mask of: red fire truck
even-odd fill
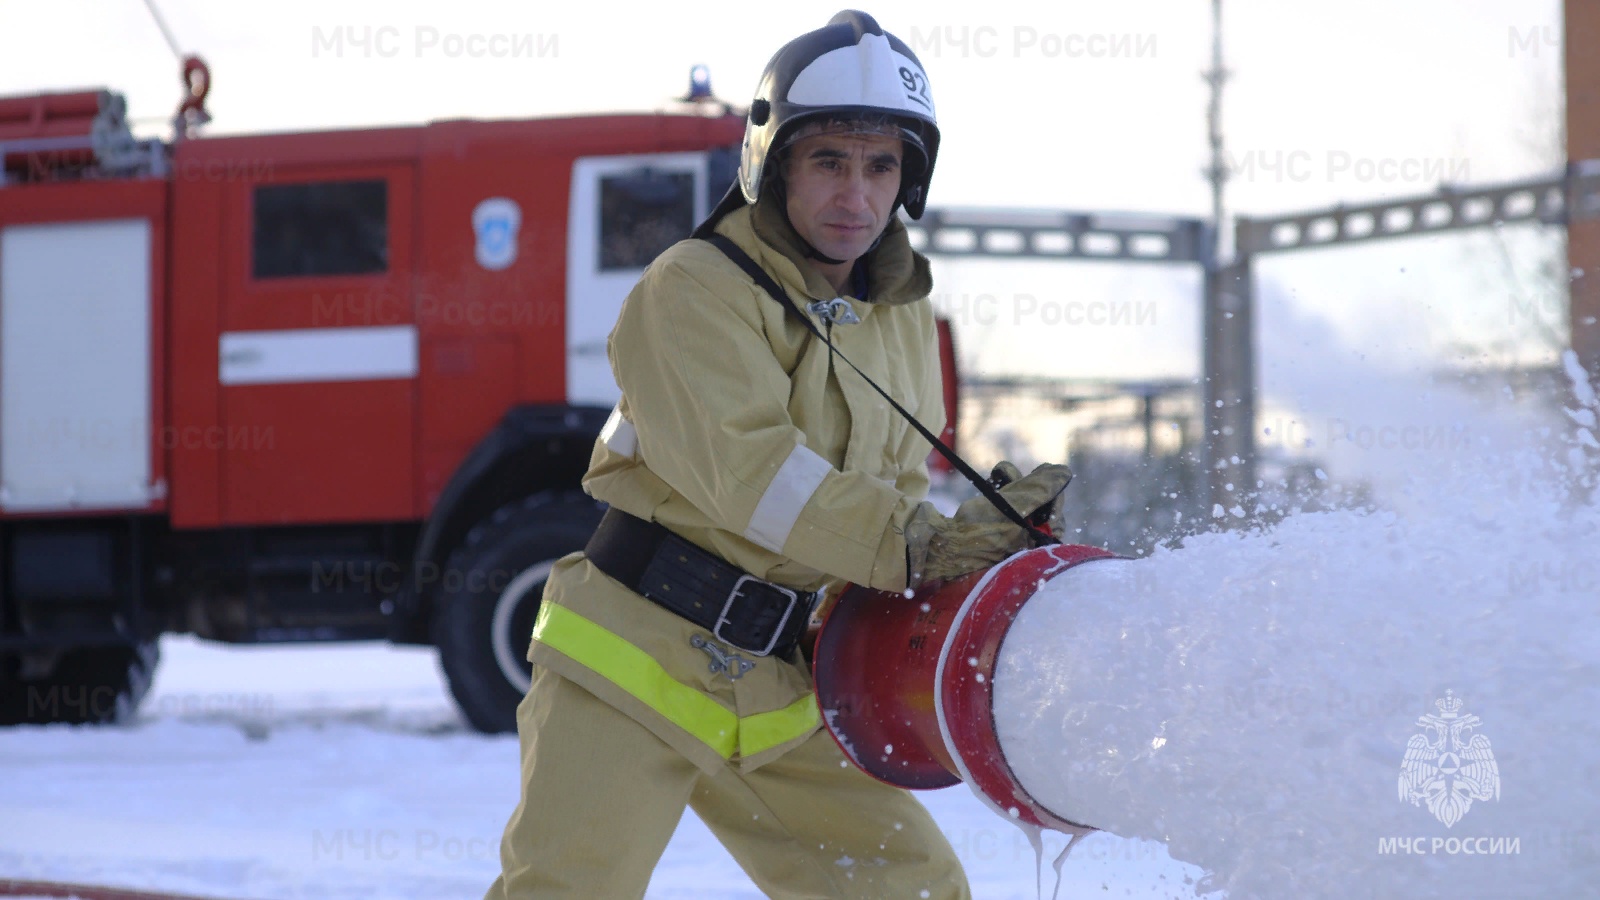
[[[668,112],[501,121],[444,121],[413,127],[217,137],[188,134],[204,117],[205,66],[190,60],[190,87],[170,143],[132,136],[121,96],[106,89],[0,99],[0,702],[0,722],[114,721],[135,708],[152,675],[159,635],[179,632],[230,643],[375,640],[436,645],[454,697],[471,725],[490,733],[514,729],[514,708],[529,678],[523,655],[546,574],[555,560],[583,545],[603,509],[578,488],[595,439],[617,398],[604,343],[626,293],[656,253],[687,235],[734,178],[744,119],[717,103]],[[947,399],[953,404],[953,358],[946,340]]]

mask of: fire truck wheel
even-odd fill
[[[131,718],[148,690],[159,658],[159,647],[153,640],[136,644],[69,648],[59,654],[49,674],[39,678],[25,677],[23,661],[17,657],[1,660],[6,670],[0,677],[0,724],[115,724]]]
[[[515,732],[515,710],[529,686],[531,669],[525,655],[547,576],[558,559],[585,546],[606,507],[582,494],[546,492],[506,505],[474,527],[448,560],[440,586],[432,633],[452,694],[471,726],[485,733]]]

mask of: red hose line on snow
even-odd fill
[[[21,897],[76,898],[80,900],[214,900],[196,896],[143,891],[111,887],[55,882],[40,882],[0,878],[0,896]]]

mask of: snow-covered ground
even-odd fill
[[[498,840],[519,792],[516,738],[486,737],[466,729],[452,706],[431,650],[368,645],[309,647],[226,647],[186,638],[167,638],[153,691],[131,726],[106,728],[36,727],[0,730],[0,877],[96,883],[227,898],[479,898],[498,870]],[[1035,898],[1035,856],[1023,835],[961,787],[920,794],[958,851],[978,898]],[[1076,848],[1064,872],[1062,897],[1194,898],[1200,869],[1173,861],[1159,843],[1098,835]],[[660,900],[731,900],[762,896],[708,831],[688,812],[676,832],[646,896]],[[1055,877],[1045,865],[1045,896]]]

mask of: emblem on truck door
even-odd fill
[[[475,236],[475,256],[478,263],[488,270],[502,270],[514,263],[517,255],[517,235],[521,219],[520,206],[514,201],[500,196],[483,200],[475,208],[472,215],[472,224]]]

